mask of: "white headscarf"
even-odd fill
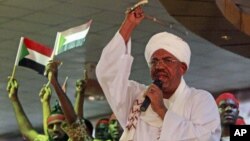
[[[191,51],[188,44],[182,39],[179,37],[173,34],[166,32],[160,32],[162,33],[158,33],[151,37],[145,49],[145,57],[148,64],[149,66],[150,62],[150,59],[154,52],[158,50],[159,49],[163,49],[167,51],[176,57],[179,61],[183,62],[189,67],[191,55]]]

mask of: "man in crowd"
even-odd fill
[[[77,115],[79,119],[83,120],[86,126],[87,131],[88,133],[91,137],[92,139],[93,130],[93,126],[92,124],[88,119],[84,118],[84,97],[85,91],[87,87],[88,81],[88,77],[87,72],[88,71],[84,70],[84,75],[83,79],[79,79],[76,81],[75,90],[76,88],[75,97],[76,98],[75,101],[74,108]]]
[[[102,118],[101,120],[100,118],[96,124],[95,131],[95,137],[94,141],[111,141],[111,138],[109,132],[109,119],[107,118]]]
[[[79,118],[74,110],[74,108],[71,103],[69,99],[63,90],[61,86],[58,81],[58,67],[60,64],[60,62],[52,60],[53,61],[50,61],[46,67],[46,69],[45,73],[48,77],[49,80],[53,86],[55,90],[61,105],[62,109],[64,113],[65,119],[65,124],[62,126],[69,137],[71,141],[92,141],[91,135],[88,134],[85,124]]]
[[[43,109],[44,123],[44,130],[45,134],[38,134],[32,126],[29,120],[25,114],[21,104],[17,95],[18,91],[18,85],[17,81],[13,78],[9,78],[7,86],[7,91],[14,110],[21,134],[23,135],[25,139],[33,141],[88,141],[92,141],[92,137],[88,134],[84,123],[78,118],[70,101],[60,85],[57,79],[58,65],[60,64],[56,61],[51,61],[46,67],[46,73],[48,76],[48,78],[53,85],[55,89],[57,95],[62,106],[62,111],[59,104],[50,112],[50,103],[49,105],[51,95],[51,91],[48,86],[44,86],[41,90],[39,95],[41,99]]]
[[[78,79],[76,82],[76,88],[75,97],[76,97],[74,105],[76,115],[77,115],[78,120],[84,125],[85,125],[87,131],[90,137],[92,138],[92,134],[93,128],[92,123],[88,120],[83,118],[84,100],[84,95],[87,85],[88,79],[87,72],[85,69],[83,75],[84,73],[83,79]],[[40,93],[41,100],[43,107],[43,112],[44,120],[47,121],[47,115],[49,115],[50,111],[50,103],[49,105],[50,94],[49,96],[46,94]],[[62,89],[65,94],[67,90],[67,81],[68,77],[67,76],[62,86]],[[44,122],[44,129],[46,132],[47,126],[47,122]]]
[[[21,133],[25,138],[31,141],[65,141],[69,140],[67,135],[61,126],[64,122],[65,118],[64,114],[61,112],[59,108],[54,108],[54,109],[48,117],[46,123],[45,134],[39,134],[33,127],[25,113],[20,102],[17,93],[18,95],[18,85],[17,81],[13,78],[9,78],[7,89],[8,95],[14,110],[16,117],[17,122]],[[40,95],[44,95],[43,96],[40,101],[44,101],[44,106],[47,100],[50,99],[51,91],[49,87],[44,86],[40,91]]]
[[[109,133],[112,141],[119,141],[120,138],[123,132],[123,130],[115,115],[113,114],[112,114],[109,119]]]
[[[216,102],[219,110],[221,121],[222,132],[221,139],[223,141],[229,141],[230,139],[230,125],[235,125],[239,114],[239,102],[237,98],[231,93],[226,92],[221,94],[216,98]]]
[[[145,57],[150,69],[151,79],[158,84],[153,83],[148,86],[129,80],[133,59],[131,55],[131,36],[132,32],[140,23],[144,17],[144,13],[141,7],[139,6],[126,13],[127,15],[119,30],[114,37],[104,49],[100,59],[96,68],[96,72],[97,78],[112,109],[124,130],[124,132],[120,140],[123,141],[174,141],[219,141],[221,133],[220,119],[217,107],[213,97],[209,92],[189,87],[184,81],[183,76],[189,67],[191,52],[187,43],[180,38],[170,33],[162,32],[155,35],[149,40],[145,50]],[[150,99],[151,103],[145,112],[140,111],[141,104],[145,100],[144,95]]]

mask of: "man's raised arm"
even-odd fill
[[[125,41],[126,45],[127,44],[135,27],[141,23],[141,22],[144,18],[144,13],[141,7],[139,6],[137,7],[133,10],[127,13],[126,17],[121,26],[119,30],[119,32]]]
[[[19,128],[20,131],[23,136],[24,136],[29,140],[34,140],[34,139],[38,134],[34,129],[31,124],[24,111],[17,95],[18,91],[18,85],[17,81],[13,78],[9,78],[7,86],[6,90],[7,88],[8,95],[14,110],[16,118]]]

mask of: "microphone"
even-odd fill
[[[146,96],[140,108],[141,113],[142,112],[145,112],[150,104],[151,102],[149,97],[147,96]],[[162,82],[159,80],[155,80],[154,79],[153,84],[157,85],[161,90],[162,87]]]

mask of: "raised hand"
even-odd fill
[[[83,79],[78,79],[76,82],[76,94],[84,94],[84,92],[87,86],[88,77],[87,72],[88,71],[84,70],[84,75]]]
[[[128,12],[124,21],[121,26],[119,31],[125,42],[127,44],[129,39],[130,39],[132,33],[136,26],[139,25],[144,18],[144,13],[141,7],[142,6],[137,6],[139,7],[136,7],[132,10]]]
[[[13,78],[9,76],[8,79],[7,88],[6,89],[8,93],[10,99],[15,98],[16,98],[18,90],[18,84],[16,80],[16,79]]]
[[[127,15],[126,20],[130,21],[132,24],[136,25],[140,24],[140,23],[144,18],[144,12],[142,8],[140,7],[142,6],[139,6],[133,9],[133,10],[128,12]]]
[[[57,79],[58,71],[58,66],[62,65],[61,64],[61,62],[59,61],[50,60],[48,64],[46,65],[45,74],[51,82],[52,79]]]
[[[159,87],[154,84],[150,84],[152,85],[149,85],[148,90],[147,88],[146,94],[149,98],[151,102],[151,106],[154,111],[163,119],[164,119],[165,114],[167,111],[167,109],[164,104],[163,99],[163,94]]]
[[[50,87],[45,85],[44,84],[40,91],[39,95],[41,102],[49,102],[51,97],[51,93],[52,95]]]

